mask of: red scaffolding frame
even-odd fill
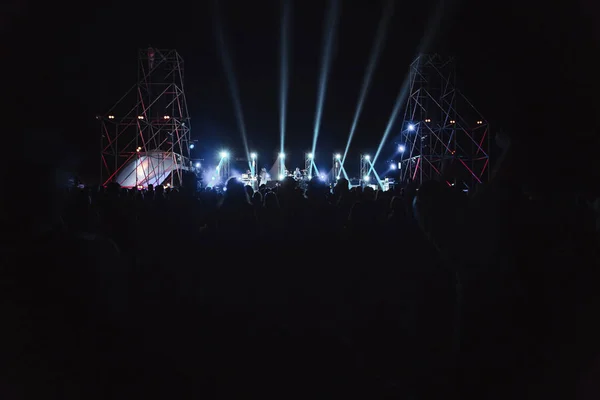
[[[101,157],[100,180],[105,185],[111,182],[124,183],[126,187],[145,187],[149,184],[168,184],[172,186],[181,185],[183,171],[193,169],[190,159],[190,120],[183,85],[184,77],[183,60],[176,50],[169,50],[149,48],[138,50],[138,81],[105,115],[97,118],[101,121]]]
[[[401,133],[401,142],[405,149],[402,155],[400,176],[403,181],[411,180],[420,184],[428,180],[436,180],[445,182],[449,185],[455,184],[466,190],[489,179],[489,170],[490,126],[486,120],[467,98],[456,87],[455,62],[453,58],[445,58],[433,53],[433,55],[420,55],[410,64],[410,78],[409,93]]]

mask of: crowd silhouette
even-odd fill
[[[0,386],[7,398],[166,398],[275,396],[279,398],[353,396],[413,398],[546,398],[586,388],[581,379],[594,363],[597,349],[595,274],[598,233],[598,202],[579,194],[550,194],[514,182],[500,171],[491,182],[468,194],[440,182],[410,183],[386,192],[351,186],[342,178],[332,190],[319,179],[311,180],[305,192],[289,177],[277,187],[254,190],[232,177],[223,191],[150,188],[143,190],[124,189],[114,184],[98,188],[48,190],[25,214],[8,215],[10,238],[5,241],[4,330],[3,358],[6,366]]]

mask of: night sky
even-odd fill
[[[239,152],[243,149],[232,102],[215,37],[215,2],[106,2],[68,4],[26,3],[16,0],[1,20],[2,32],[12,39],[5,49],[5,88],[14,92],[14,126],[27,143],[36,140],[65,157],[73,158],[79,174],[94,179],[99,153],[99,131],[93,116],[104,113],[136,81],[136,49],[150,46],[177,49],[186,61],[186,94],[192,121],[192,135],[208,152],[223,146]],[[584,149],[597,131],[597,90],[598,38],[591,29],[596,6],[582,0],[581,4],[560,6],[536,1],[444,1],[443,15],[429,50],[457,57],[459,86],[494,127],[535,148],[539,160],[559,142],[568,154]],[[251,149],[274,156],[279,146],[279,46],[281,1],[240,1],[218,1],[229,53],[232,57]],[[344,149],[384,1],[376,0],[342,0],[341,13],[317,151],[327,154]],[[424,35],[427,22],[440,2],[428,1],[395,1],[395,9],[384,47],[349,156],[376,150],[404,77]],[[286,150],[300,167],[304,153],[311,145],[327,1],[292,1],[292,17]]]

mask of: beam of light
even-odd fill
[[[341,166],[341,170],[344,177],[346,179],[349,181],[350,179],[346,171],[346,170],[342,164]]]
[[[319,171],[314,161],[314,158],[311,164],[312,166],[312,170],[316,171],[314,175],[318,176],[319,175]]]
[[[379,187],[383,190],[383,183],[380,177],[377,172],[374,168],[372,161],[371,162],[370,158],[365,158],[369,164],[370,165],[370,169],[368,174],[366,175],[368,176],[372,173],[373,173],[377,181]]]
[[[387,125],[369,170],[372,171],[379,156],[386,143],[393,126],[394,126],[399,111],[401,107],[407,100],[410,83],[410,68],[409,71],[405,77],[395,102],[394,107]],[[448,14],[445,9],[445,0],[440,0],[438,3],[435,11],[428,22],[423,36],[417,51],[417,55],[424,54],[428,51],[438,31],[443,15]]]
[[[393,12],[394,4],[394,0],[388,0],[382,12],[369,60],[363,81],[355,113],[353,119],[346,146],[342,159],[342,166],[344,163],[346,158],[361,114],[363,109],[364,103],[371,85],[373,75],[378,63],[380,55],[384,46],[387,31]]]
[[[410,83],[409,79],[405,78],[398,94],[391,114],[385,129],[384,133],[377,150],[372,162],[370,164],[369,175],[373,171],[375,162],[376,162],[383,147],[388,138],[391,131],[395,123],[400,109],[406,100]]]
[[[236,79],[232,61],[227,46],[222,21],[221,22],[217,1],[215,1],[214,25],[218,48],[226,75],[230,92],[233,102],[238,127],[243,143],[246,158],[249,160],[249,148],[246,129],[237,80]]]
[[[291,13],[291,0],[283,0],[282,9],[280,40],[280,82],[279,107],[280,116],[280,152],[284,152],[287,114],[287,103],[289,83],[289,56]]]
[[[318,138],[320,129],[324,102],[326,93],[328,79],[331,63],[333,48],[339,17],[339,0],[330,0],[325,25],[325,30],[324,34],[325,38],[321,60],[322,60],[320,71],[316,113],[315,118],[313,133],[312,153],[315,153]]]

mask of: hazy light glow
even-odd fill
[[[361,90],[346,146],[341,163],[344,164],[358,124],[358,121],[362,112],[366,97],[369,90],[374,72],[378,63],[379,57],[383,49],[387,30],[393,13],[394,1],[388,1],[385,8],[383,8],[381,17],[376,34],[374,43],[372,47],[368,65],[363,80]]]
[[[237,123],[239,131],[244,147],[245,155],[248,156],[249,150],[246,128],[239,90],[233,64],[225,38],[224,31],[219,11],[217,9],[216,16],[216,24],[214,25],[218,47],[226,76],[230,94],[232,99]]]
[[[324,32],[324,43],[322,51],[319,81],[316,112],[314,124],[313,135],[312,152],[314,153],[316,148],[320,130],[322,116],[326,94],[328,78],[331,67],[334,50],[335,36],[338,24],[340,4],[339,0],[334,0],[329,3],[329,7],[325,21]]]
[[[288,73],[289,75],[289,59],[288,55],[290,38],[291,0],[289,1],[284,1],[281,19],[280,36],[280,92],[279,96],[280,138],[280,151],[283,152],[285,143],[287,103],[289,80]]]

